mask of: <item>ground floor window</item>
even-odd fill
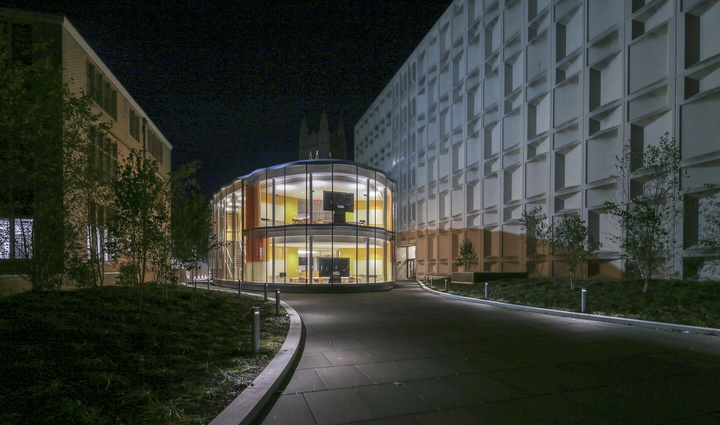
[[[32,242],[33,218],[11,218],[0,218],[0,259],[23,259],[32,257]]]

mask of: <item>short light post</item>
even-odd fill
[[[260,350],[260,307],[252,307],[252,335],[253,353],[257,354]]]
[[[280,314],[280,289],[276,289],[275,292],[275,312],[276,316],[279,316]]]
[[[485,291],[484,296],[485,299],[488,299],[489,297],[489,283],[487,282],[485,282],[484,287]]]
[[[445,292],[448,292],[448,280],[449,279],[445,278]]]
[[[264,301],[267,302],[268,300],[268,285],[266,282],[264,285]]]
[[[581,291],[581,313],[585,313],[586,312],[587,300],[587,292],[586,288],[582,288]]]

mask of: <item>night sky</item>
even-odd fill
[[[0,0],[2,6],[51,12],[65,15],[145,111],[174,147],[172,156],[174,167],[197,158],[203,163],[200,176],[203,192],[208,196],[235,178],[264,167],[296,160],[301,118],[306,116],[310,130],[317,130],[321,110],[327,111],[332,131],[342,119],[348,143],[348,159],[352,159],[354,125],[450,4],[451,0],[304,1],[210,1],[36,0]]]

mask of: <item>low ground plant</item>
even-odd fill
[[[0,387],[0,423],[5,424],[196,424],[207,423],[243,390],[272,358],[284,341],[289,324],[285,316],[275,316],[275,305],[252,297],[180,287],[168,291],[153,285],[146,285],[142,310],[138,309],[135,290],[124,287],[105,287],[64,292],[31,292],[0,298],[0,373],[3,383]],[[250,309],[254,306],[261,307],[261,351],[253,355]]]
[[[578,282],[578,289],[568,289],[567,281],[560,279],[519,279],[506,281],[494,281],[489,283],[489,299],[508,303],[576,312],[580,310],[581,288],[587,289],[587,312],[595,314],[714,328],[720,329],[720,282],[683,280],[658,280],[652,282],[652,290],[643,293],[645,284],[644,280],[587,280]],[[448,283],[449,293],[477,298],[485,298],[485,283],[471,284]],[[444,291],[444,278],[432,281],[436,290]]]

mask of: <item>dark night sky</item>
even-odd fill
[[[173,145],[173,162],[175,166],[197,158],[203,163],[200,178],[204,193],[209,195],[234,178],[261,168],[297,159],[297,148],[301,118],[306,116],[310,129],[317,129],[321,110],[326,110],[332,127],[342,118],[348,142],[348,153],[351,160],[354,125],[450,4],[450,0],[223,1],[47,0],[0,0],[0,6],[64,13]]]

